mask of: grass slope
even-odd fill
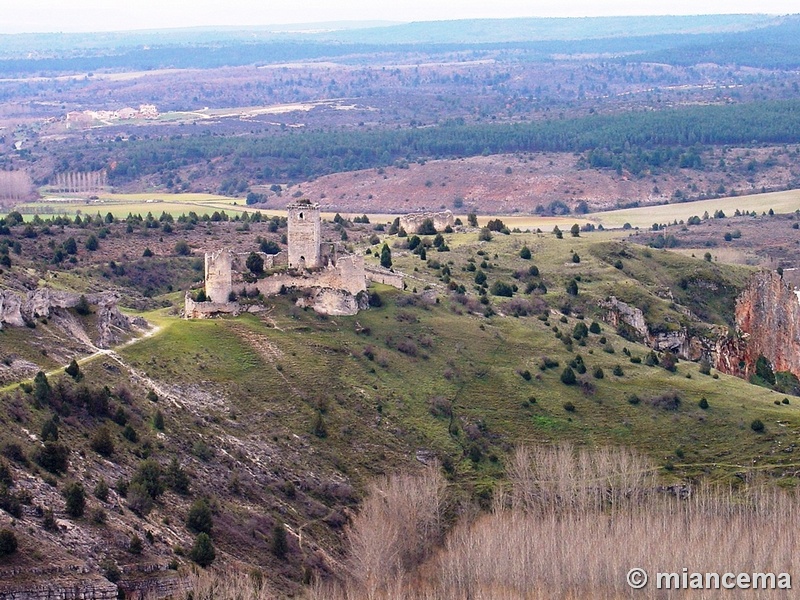
[[[57,411],[60,441],[71,449],[69,472],[55,477],[34,464],[11,464],[12,475],[30,492],[32,503],[63,510],[62,489],[74,478],[91,491],[102,477],[113,488],[108,501],[88,498],[87,516],[105,510],[108,524],[99,525],[89,517],[73,519],[94,565],[110,559],[128,571],[170,564],[184,570],[194,535],[184,526],[191,501],[207,496],[215,514],[213,540],[221,560],[266,570],[282,589],[292,590],[307,573],[326,574],[341,558],[341,528],[374,476],[416,466],[419,460],[440,459],[453,487],[463,499],[487,506],[515,445],[571,441],[582,447],[628,446],[650,456],[664,481],[700,478],[734,484],[754,472],[764,472],[788,486],[795,485],[794,441],[800,429],[800,405],[780,403],[783,396],[732,377],[700,375],[698,364],[680,361],[675,372],[629,360],[644,357],[650,349],[622,339],[607,327],[581,341],[569,338],[577,325],[599,319],[598,300],[614,290],[634,289],[652,317],[679,324],[684,308],[706,313],[700,324],[719,323],[726,307],[703,299],[732,296],[748,272],[634,246],[607,232],[557,239],[551,234],[495,234],[490,242],[479,242],[475,233],[445,235],[449,253],[429,248],[427,262],[403,248],[404,239],[392,238],[394,265],[408,274],[408,292],[377,286],[383,305],[350,317],[324,317],[296,307],[291,293],[269,300],[264,312],[223,319],[186,321],[167,309],[143,315],[161,327],[158,334],[81,364],[84,381],[73,385],[64,374],[49,377],[54,390],[109,387],[108,408],[99,412],[75,399],[37,405],[32,394],[17,388],[0,395],[0,448],[15,443],[31,458],[40,444],[34,437]],[[174,456],[188,472],[192,483],[188,496],[168,490],[146,516],[132,512],[117,483],[129,481],[146,457],[166,467]],[[473,279],[478,270],[487,274],[489,287],[498,280],[517,285],[516,302],[534,311],[519,317],[511,316],[510,299],[488,295],[493,315],[478,301]],[[30,548],[41,535],[59,546],[66,542],[42,531],[42,517],[26,516],[21,545]],[[283,522],[290,532],[289,559],[279,559],[270,549],[272,530]],[[587,369],[575,385],[562,384],[561,373],[579,354]],[[109,430],[115,453],[102,458],[91,443],[100,427]],[[141,555],[131,554],[124,543],[135,531],[152,533]],[[0,349],[5,356],[21,343],[21,329],[0,333]],[[545,284],[548,292],[523,293],[532,282]],[[577,297],[564,290],[571,279],[579,279]],[[533,252],[529,261],[518,256],[523,244]],[[749,426],[757,418],[766,425],[760,433]],[[21,355],[35,361],[34,343]],[[155,427],[157,411],[163,416],[164,429]],[[528,274],[532,263],[540,269],[538,277]],[[664,290],[673,290],[674,300],[664,300]],[[462,285],[467,296],[449,293]],[[622,255],[623,269],[613,266]],[[706,397],[708,409],[697,406]]]

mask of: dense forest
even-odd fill
[[[590,167],[624,169],[637,174],[665,167],[702,168],[697,147],[708,145],[787,144],[800,142],[800,101],[769,101],[744,104],[689,106],[659,111],[644,111],[614,115],[591,115],[587,117],[516,124],[467,124],[457,120],[435,127],[388,130],[287,131],[265,136],[176,135],[157,139],[132,139],[101,146],[71,147],[72,151],[64,154],[57,171],[95,171],[114,164],[108,175],[111,184],[120,184],[148,174],[172,171],[195,164],[204,164],[216,157],[227,156],[238,166],[260,165],[254,174],[257,178],[300,181],[335,172],[403,164],[408,161],[494,154],[549,151],[587,153],[585,159]]]

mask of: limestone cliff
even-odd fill
[[[612,296],[599,304],[605,311],[605,321],[619,330],[627,327],[630,336],[659,352],[668,351],[672,352],[682,359],[697,361],[704,358],[713,360],[715,349],[714,336],[706,337],[691,334],[686,327],[681,327],[673,331],[652,333],[649,328],[642,310]]]
[[[767,358],[775,371],[790,371],[800,377],[800,302],[797,295],[783,277],[777,273],[764,271],[757,274],[737,300],[735,315],[736,328],[744,342],[728,350],[729,354],[728,360],[737,364],[744,363],[742,375],[749,376],[749,370],[761,354]]]
[[[139,327],[147,325],[140,319],[130,319],[118,310],[119,295],[109,292],[85,295],[86,300],[92,305],[97,316],[97,330],[91,333],[84,331],[82,326],[65,310],[79,306],[81,294],[47,288],[38,288],[24,294],[10,290],[0,290],[0,329],[6,326],[20,327],[35,324],[37,319],[55,319],[60,327],[66,331],[74,338],[88,346],[107,348],[122,341],[132,327]]]

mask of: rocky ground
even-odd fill
[[[534,153],[522,155],[497,155],[448,160],[435,160],[405,165],[334,174],[290,187],[280,197],[266,190],[269,207],[282,207],[299,195],[319,202],[324,210],[354,213],[399,213],[447,208],[460,212],[476,212],[480,214],[533,214],[539,206],[546,209],[552,202],[563,202],[573,213],[583,200],[590,211],[608,210],[637,203],[644,205],[678,201],[676,191],[683,200],[784,189],[798,178],[798,170],[793,153],[784,148],[730,149],[710,151],[704,154],[705,169],[677,169],[639,176],[610,169],[582,168],[579,155],[568,153]],[[726,167],[720,167],[719,160],[725,161]]]

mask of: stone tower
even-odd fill
[[[321,266],[321,251],[320,247],[321,231],[320,209],[318,204],[304,199],[287,205],[288,219],[288,266],[295,268],[317,268]]]
[[[215,303],[227,303],[232,289],[232,261],[233,257],[230,249],[223,249],[217,252],[205,253],[205,290],[208,300]]]

